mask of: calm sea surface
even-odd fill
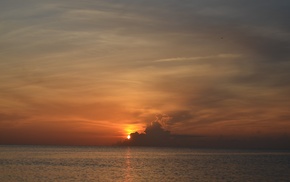
[[[290,151],[263,151],[229,150],[209,150],[187,149],[163,148],[152,148],[92,147],[50,147],[28,146],[0,146],[0,182],[13,181],[38,181],[42,182],[49,181],[232,181],[276,181],[290,181]]]

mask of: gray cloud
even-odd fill
[[[194,142],[193,142],[196,138],[200,138],[202,136],[184,135],[180,135],[172,134],[168,131],[163,128],[161,124],[157,121],[154,121],[146,127],[144,133],[139,133],[137,132],[129,134],[131,138],[127,140],[118,143],[117,145],[126,146],[145,146],[166,147],[190,147],[194,146]]]

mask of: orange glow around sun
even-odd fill
[[[141,129],[143,125],[141,124],[139,125],[127,125],[123,126],[124,130],[123,133],[123,137],[126,137],[128,139],[132,138],[130,136],[130,134],[136,132],[140,132],[140,127]]]

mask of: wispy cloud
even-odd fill
[[[239,58],[242,56],[238,54],[218,54],[220,55],[212,56],[205,56],[189,57],[183,57],[167,58],[163,59],[155,60],[155,62],[163,62],[180,61],[193,61],[197,60],[210,59],[221,58],[225,59],[230,58]]]

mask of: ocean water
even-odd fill
[[[159,181],[224,181],[228,181],[232,182],[239,181],[259,181],[263,182],[272,181],[290,181],[290,151],[272,151],[220,150],[184,149],[168,148],[116,147],[51,147],[29,146],[0,146],[0,182],[13,181],[29,182],[62,181]]]

